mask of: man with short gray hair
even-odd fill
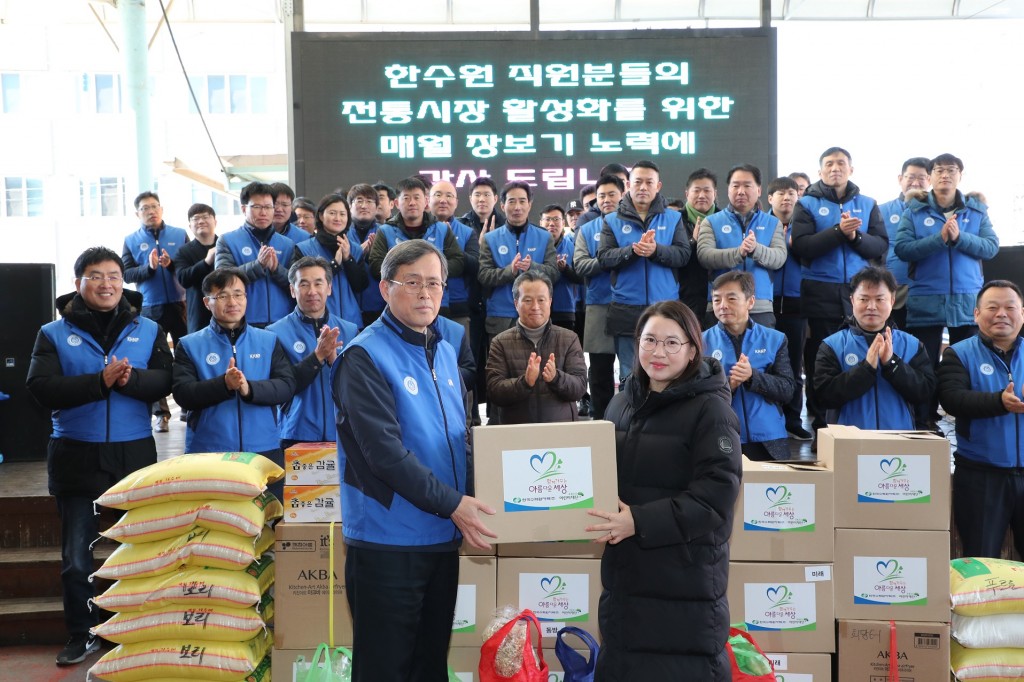
[[[353,682],[446,678],[447,657],[458,586],[458,549],[463,537],[473,547],[488,549],[487,537],[495,537],[479,517],[495,511],[470,495],[472,468],[467,443],[464,391],[455,349],[436,321],[448,273],[443,253],[426,240],[415,239],[398,243],[383,256],[379,289],[388,306],[377,320],[365,328],[343,351],[333,380],[333,396],[337,406],[342,508],[345,525],[347,596],[353,619],[353,648],[360,651],[353,664]],[[395,648],[395,641],[411,644]]]
[[[500,408],[500,424],[513,424],[578,420],[577,401],[585,394],[587,383],[587,370],[581,346],[576,332],[551,324],[552,281],[543,272],[528,270],[519,275],[512,285],[512,293],[519,316],[515,326],[495,336],[491,343],[486,369],[487,390],[490,402]]]

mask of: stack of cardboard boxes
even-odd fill
[[[832,496],[834,474],[830,467],[750,461],[744,458],[742,484],[735,511],[730,550],[731,561],[728,592],[731,622],[745,625],[785,679],[806,682],[824,682],[831,679],[831,655],[835,650],[833,601],[834,597],[834,530]]]
[[[900,679],[929,680],[949,679],[949,587],[950,453],[948,440],[928,434],[862,431],[852,427],[832,426],[819,432],[819,455],[835,471],[835,614],[838,621],[838,682],[847,682],[889,679],[889,667],[896,661]]]

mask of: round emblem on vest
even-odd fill
[[[503,256],[508,254],[509,250],[507,245],[500,245],[498,248],[498,253]]]
[[[721,361],[723,357],[723,352],[719,349],[715,349],[711,354],[713,358],[719,361]]]
[[[149,247],[148,243],[141,243],[139,247],[142,252],[148,251],[150,247]]]
[[[293,344],[293,350],[297,353],[304,353],[306,349],[306,345],[303,341],[299,340]]]
[[[600,242],[600,238],[601,236],[599,232],[594,234],[594,240],[598,242]]]
[[[403,384],[407,391],[412,395],[418,395],[418,385],[416,380],[412,376],[408,376],[403,380]]]
[[[818,214],[821,216],[827,216],[830,212],[828,208],[823,206],[818,209]]]
[[[217,353],[211,352],[206,356],[205,360],[208,365],[215,365],[219,363],[221,357]]]
[[[252,248],[248,246],[244,246],[241,250],[242,255],[247,257],[252,256],[253,252]]]
[[[723,225],[720,231],[724,234],[730,234],[733,228],[729,225]]]
[[[76,347],[82,345],[82,339],[79,335],[75,334],[70,334],[67,338],[67,342],[69,346]]]
[[[632,226],[628,224],[627,224],[622,227],[622,233],[624,234],[628,234],[632,232]]]
[[[718,441],[718,446],[720,450],[724,453],[733,453],[733,447],[731,441],[726,437],[720,437]]]
[[[851,366],[855,365],[860,361],[857,355],[853,353],[850,353],[845,356],[845,361],[847,365]]]
[[[979,369],[982,374],[988,376],[992,375],[994,372],[994,367],[990,364],[985,363],[981,364]]]
[[[931,217],[928,217],[924,219],[923,224],[928,227],[933,227],[936,223],[935,219]]]
[[[900,219],[900,215],[896,214],[892,214],[889,219],[890,223],[894,224],[898,223]]]

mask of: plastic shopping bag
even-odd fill
[[[543,658],[541,629],[538,620],[533,612],[527,609],[509,621],[483,643],[478,670],[481,682],[549,682],[549,669]],[[499,647],[520,620],[526,622],[526,637],[521,650],[522,664],[517,671],[510,676],[506,676],[499,672],[496,666],[496,658]],[[530,626],[535,627],[537,632],[537,645],[535,650],[530,641]]]
[[[574,626],[566,626],[559,630],[556,636],[555,653],[564,670],[563,682],[594,682],[594,678],[599,646],[595,638],[587,631]],[[574,635],[584,642],[590,653],[589,660],[583,656],[564,641],[564,635]]]
[[[297,682],[350,682],[352,671],[352,653],[349,649],[340,646],[332,649],[325,643],[321,643],[317,648],[311,661],[307,662],[303,655],[299,655],[293,664],[293,679]]]
[[[756,643],[751,635],[744,630],[731,626],[729,638],[726,644],[732,669],[732,682],[775,682],[774,668],[771,662]]]

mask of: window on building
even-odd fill
[[[192,191],[192,203],[203,203],[212,207],[217,215],[218,219],[224,219],[231,216],[241,216],[241,208],[238,200],[217,192],[197,186],[193,186]]]
[[[41,179],[18,177],[4,177],[4,192],[3,217],[34,217],[43,215],[43,183]]]
[[[198,110],[211,114],[267,114],[267,76],[223,75],[215,74],[203,76],[190,76],[189,81],[199,103],[199,110],[188,95],[190,113],[198,113]]]
[[[0,76],[0,111],[6,114],[21,113],[21,79],[20,74],[5,73]]]
[[[79,113],[114,114],[122,112],[122,100],[120,74],[82,74],[81,79],[78,100]]]
[[[111,176],[85,180],[80,180],[80,201],[81,213],[82,217],[113,216],[127,216],[124,177],[115,177]]]

